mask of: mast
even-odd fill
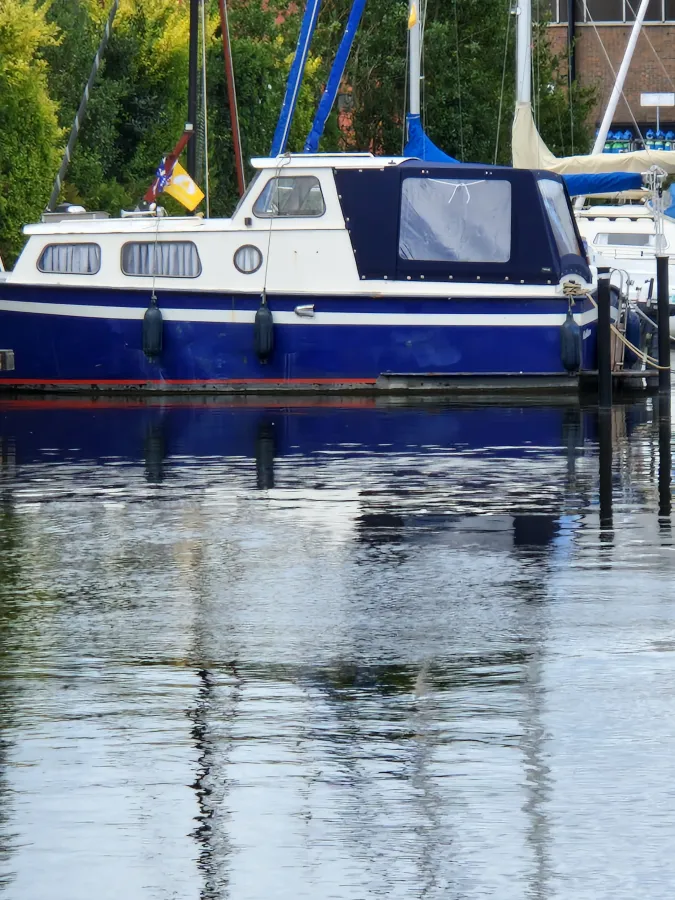
[[[516,28],[516,103],[531,104],[532,34],[531,0],[521,0],[516,10],[517,19]]]
[[[615,112],[624,87],[625,80],[648,6],[650,0],[641,0],[640,4],[627,46],[602,122],[591,153],[593,155],[601,153],[604,147],[608,131],[612,123]]]
[[[650,0],[641,0],[622,62],[617,75],[613,89],[590,155],[596,155],[603,152],[608,132],[613,120],[619,100],[623,92],[625,80],[648,6]],[[584,207],[586,197],[580,195],[574,202],[574,209],[580,209]]]
[[[187,124],[196,132],[197,115],[198,46],[199,10],[200,0],[190,0],[189,31],[189,53],[188,70],[189,74],[188,93],[188,105]],[[195,139],[187,145],[187,169],[190,176],[196,181],[197,177],[196,166],[196,153],[197,143]]]
[[[243,159],[234,75],[226,0],[219,0],[219,6],[222,41],[231,124],[237,181],[239,194],[243,195],[246,186],[245,181]]]
[[[568,50],[568,80],[570,87],[576,79],[576,52],[575,48],[576,30],[576,0],[567,0],[568,24],[567,36]]]
[[[421,111],[421,87],[420,83],[421,73],[421,24],[417,6],[418,0],[410,0],[408,27],[409,33],[410,77],[409,94],[409,114],[419,116]]]

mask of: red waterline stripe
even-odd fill
[[[200,380],[196,379],[132,380],[98,379],[17,379],[3,375],[0,379],[0,384],[15,385],[42,385],[46,386],[55,385],[125,385],[132,386],[155,385],[193,385],[206,386],[222,384],[227,385],[252,385],[266,384],[283,386],[295,384],[376,384],[376,379],[368,378],[339,378],[331,379],[327,378],[271,379],[218,379]]]

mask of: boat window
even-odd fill
[[[198,252],[194,243],[186,241],[146,241],[144,242],[130,242],[122,245],[121,264],[123,274],[133,276],[148,276],[186,278],[195,278],[201,274],[201,264]]]
[[[315,217],[322,216],[325,211],[325,204],[318,179],[313,176],[283,176],[270,179],[257,199],[253,207],[253,213],[258,217]]]
[[[647,233],[598,233],[593,240],[594,245],[609,246],[651,247],[655,247],[655,235]]]
[[[505,263],[509,260],[511,249],[511,183],[505,180],[470,180],[423,178],[410,177],[403,180],[402,188],[399,251],[401,258],[410,260]]]
[[[39,271],[51,274],[75,274],[92,275],[97,273],[100,268],[101,253],[100,246],[94,243],[84,243],[70,244],[62,243],[60,244],[49,244],[43,249],[37,264]]]
[[[553,232],[557,247],[561,257],[568,254],[583,255],[578,240],[567,198],[562,183],[549,178],[543,178],[538,181],[539,188]]]

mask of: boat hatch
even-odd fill
[[[597,233],[593,240],[593,244],[599,246],[625,247],[638,248],[655,248],[655,234],[644,233],[610,232]]]
[[[396,167],[334,169],[339,198],[361,279],[377,279],[546,284],[557,283],[564,274],[573,271],[591,279],[565,187],[559,177],[525,170],[446,164],[426,164],[413,159]]]

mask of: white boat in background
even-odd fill
[[[643,306],[651,307],[656,305],[656,225],[654,210],[645,204],[631,204],[627,203],[610,206],[602,205],[587,207],[575,211],[579,231],[587,245],[590,263],[600,269],[616,270],[621,277],[619,286],[627,293],[629,299]],[[672,254],[675,249],[675,221],[665,215],[663,222],[666,252],[669,257],[669,281],[672,305],[675,288],[675,260]],[[675,316],[670,316],[670,334],[675,338]]]

